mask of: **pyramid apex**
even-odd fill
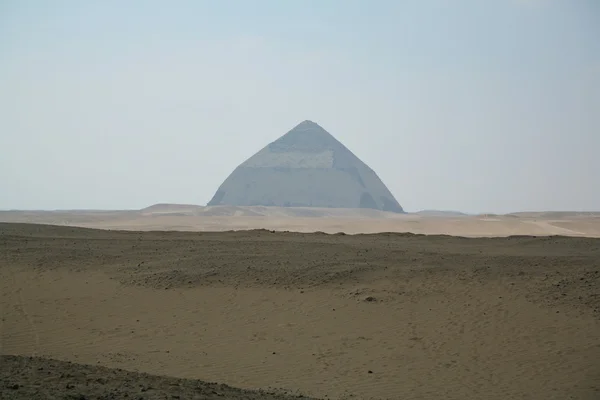
[[[323,151],[321,150],[343,147],[343,145],[339,142],[328,132],[322,127],[316,123],[310,120],[304,120],[274,142],[270,144],[271,149],[277,149],[284,150],[293,148],[297,150],[312,151]]]
[[[309,120],[304,120],[295,126],[292,130],[301,129],[312,129],[316,128],[323,129],[319,124],[313,121]]]

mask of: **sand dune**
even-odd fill
[[[531,213],[499,215],[462,215],[451,212],[428,212],[409,214],[398,214],[366,209],[346,209],[275,207],[241,207],[219,206],[207,207],[191,205],[159,204],[141,210],[107,211],[0,211],[0,222],[13,222],[47,224],[118,230],[143,230],[217,231],[263,229],[282,231],[313,232],[320,231],[328,233],[344,232],[350,234],[388,232],[407,232],[425,234],[442,234],[472,237],[491,237],[517,235],[556,235],[590,237],[600,237],[600,213]]]
[[[21,224],[0,224],[1,354],[42,357],[144,373],[219,382],[246,389],[266,388],[322,398],[395,399],[410,398],[481,399],[596,399],[600,393],[600,296],[600,240],[589,238],[549,237],[465,238],[403,234],[337,235],[272,232],[265,230],[238,232],[126,232]]]

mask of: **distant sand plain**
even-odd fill
[[[318,231],[329,233],[343,232],[348,234],[390,232],[408,232],[420,234],[441,234],[470,237],[492,237],[518,235],[557,235],[587,237],[600,237],[600,212],[524,212],[501,215],[467,215],[455,212],[433,211],[424,211],[416,213],[398,214],[366,209],[341,209],[215,206],[210,207],[175,204],[158,204],[141,210],[109,211],[85,210],[61,211],[0,211],[0,222],[19,222],[84,227],[101,229],[146,231],[153,230],[212,231],[263,229],[280,231],[313,232]]]

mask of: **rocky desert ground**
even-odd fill
[[[600,399],[600,240],[599,217],[593,214],[553,213],[470,216],[425,213],[393,216],[373,215],[365,211],[230,209],[164,206],[138,211],[106,212],[0,212],[0,275],[0,399],[188,398],[281,399],[304,397],[327,399]]]

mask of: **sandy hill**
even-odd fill
[[[468,214],[456,211],[446,210],[422,210],[415,213],[415,214],[423,216],[445,217],[458,217],[467,216]]]
[[[372,209],[357,209],[335,208],[311,207],[292,207],[260,206],[205,206],[181,204],[174,204],[160,203],[140,210],[138,215],[147,216],[200,216],[209,217],[213,216],[228,217],[247,217],[251,216],[274,217],[302,217],[313,218],[336,217],[391,218],[398,216],[397,213],[388,212]]]
[[[203,209],[204,207],[197,205],[184,204],[164,203],[160,203],[138,210],[141,215],[183,215],[195,215]]]
[[[506,215],[527,218],[555,219],[575,218],[579,219],[592,218],[600,218],[600,212],[586,212],[564,211],[544,211],[540,212],[515,212]]]
[[[159,204],[142,210],[104,211],[0,211],[0,222],[20,222],[120,230],[145,230],[218,231],[260,229],[283,231],[310,232],[322,231],[328,233],[344,232],[349,234],[387,232],[409,232],[423,234],[443,234],[473,237],[485,237],[519,235],[555,235],[600,237],[600,217],[589,215],[550,214],[552,218],[541,215],[536,216],[502,215],[430,215],[419,213],[394,213],[371,209],[353,209],[306,207],[223,206],[203,206],[168,204]]]

